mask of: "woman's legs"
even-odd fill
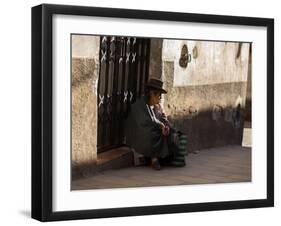
[[[151,159],[151,164],[152,168],[156,170],[160,170],[161,168],[161,166],[159,162],[158,158],[154,157]]]

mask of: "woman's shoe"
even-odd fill
[[[151,165],[153,169],[158,170],[162,169],[161,168],[161,166],[157,158],[156,159],[152,159]]]

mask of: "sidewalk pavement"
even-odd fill
[[[171,167],[164,167],[158,171],[154,170],[149,166],[142,166],[111,170],[105,171],[88,178],[85,178],[72,181],[72,190],[98,189],[113,188],[142,187],[176,185],[202,184],[217,183],[246,182],[251,182],[251,147],[233,146],[226,146],[202,150],[196,154],[189,154],[186,158],[187,166],[179,168]]]

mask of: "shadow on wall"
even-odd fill
[[[163,78],[168,93],[163,97],[163,107],[167,115],[170,115],[176,126],[177,127],[188,135],[189,140],[188,145],[188,150],[191,151],[227,145],[242,145],[243,129],[245,114],[245,105],[247,81],[235,82],[229,82],[210,84],[183,86],[174,86],[174,66],[173,62],[165,62],[164,68],[165,74]]]
[[[235,108],[229,107],[223,108],[219,106],[215,105],[212,109],[205,110],[200,112],[196,109],[192,107],[184,114],[176,114],[169,117],[175,127],[183,132],[187,135],[188,139],[188,144],[187,146],[188,152],[193,152],[193,151],[207,148],[223,146],[228,145],[241,145],[242,143],[244,123],[244,112],[240,105]]]

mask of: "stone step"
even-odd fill
[[[118,148],[112,149],[108,151],[98,154],[96,163],[92,164],[88,164],[80,167],[75,167],[75,170],[72,170],[72,180],[89,177],[94,175],[97,173],[102,172],[107,170],[123,168],[133,166],[134,164],[134,159],[133,152],[127,147],[120,147]]]
[[[122,147],[114,149],[98,154],[97,161],[97,167],[99,171],[103,171],[104,170],[121,168],[131,166],[133,165],[133,154],[131,150],[127,147]]]

